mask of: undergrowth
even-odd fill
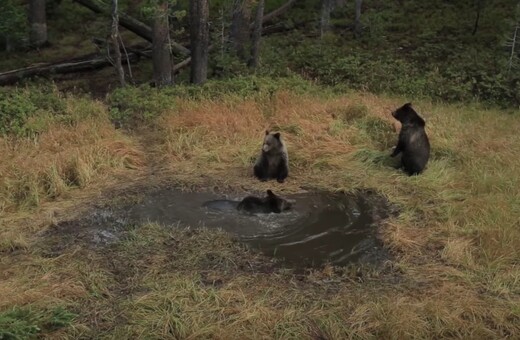
[[[408,54],[399,52],[401,47],[394,47],[380,54],[375,53],[363,46],[352,46],[339,37],[318,41],[304,37],[297,33],[291,38],[272,38],[264,51],[264,65],[260,73],[267,75],[292,74],[287,69],[310,79],[318,81],[323,84],[367,91],[375,93],[401,95],[413,98],[430,98],[436,100],[454,102],[467,101],[478,101],[505,107],[520,105],[520,83],[517,72],[508,74],[505,53],[500,60],[501,64],[490,68],[488,60],[493,58],[490,51],[482,58],[482,48],[471,49],[461,52],[464,57],[457,55],[454,60],[448,62],[444,59],[437,62],[430,59],[426,65],[423,57],[411,58]],[[298,41],[287,50],[287,39]],[[278,61],[283,60],[290,66],[288,68]],[[445,52],[451,55],[452,51]]]

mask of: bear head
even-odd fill
[[[392,116],[397,120],[403,125],[413,125],[425,127],[425,122],[412,107],[412,103],[407,103],[392,112]]]
[[[271,153],[276,152],[282,149],[283,145],[283,144],[280,133],[279,132],[275,133],[270,133],[270,132],[266,130],[266,131],[263,143],[262,150],[265,153]]]

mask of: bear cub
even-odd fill
[[[262,181],[265,181],[276,178],[279,183],[283,183],[288,176],[289,169],[288,164],[288,153],[284,142],[279,132],[275,133],[270,133],[266,131],[260,156],[258,157],[254,166],[254,175]]]
[[[237,209],[240,211],[244,211],[250,213],[280,213],[291,208],[292,204],[286,200],[274,194],[271,190],[267,190],[267,197],[261,198],[253,196],[247,196],[238,204]]]
[[[398,139],[398,143],[390,157],[394,157],[402,153],[401,163],[405,171],[409,175],[417,175],[423,171],[428,161],[430,153],[430,146],[428,138],[425,131],[425,122],[412,107],[412,103],[407,103],[393,112],[392,116],[402,124]]]

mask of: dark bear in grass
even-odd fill
[[[402,152],[401,164],[407,174],[414,175],[421,173],[424,169],[428,161],[430,153],[430,146],[428,138],[425,131],[425,122],[412,107],[411,103],[406,103],[392,113],[393,117],[401,123],[402,125],[399,135],[398,143],[390,157],[394,157]]]
[[[250,213],[280,213],[291,208],[292,204],[286,200],[274,194],[271,190],[267,190],[267,196],[263,198],[252,196],[247,196],[238,204],[237,209],[240,211],[244,211]]]
[[[276,178],[279,183],[283,183],[288,176],[289,169],[288,164],[288,153],[284,142],[279,132],[275,133],[270,133],[266,130],[261,153],[254,166],[254,175],[262,181]]]

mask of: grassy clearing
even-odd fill
[[[24,237],[25,249],[6,254],[0,262],[0,318],[14,308],[52,309],[60,307],[77,316],[69,327],[58,329],[42,327],[38,334],[53,338],[100,337],[123,338],[357,338],[514,338],[520,336],[519,203],[520,141],[518,116],[470,105],[445,105],[422,101],[414,104],[426,119],[433,150],[427,172],[411,178],[392,168],[387,155],[396,138],[396,127],[389,111],[406,101],[401,98],[379,97],[364,93],[336,94],[314,88],[305,95],[285,90],[268,91],[246,96],[226,95],[204,99],[186,95],[162,96],[147,120],[148,128],[124,135],[110,126],[105,105],[97,102],[101,116],[69,125],[52,125],[35,140],[4,140],[4,152],[21,149],[29,156],[13,151],[0,169],[14,181],[22,181],[17,174],[29,172],[34,178],[33,191],[52,208],[52,195],[39,184],[49,177],[56,183],[65,182],[64,170],[77,152],[85,162],[90,176],[84,189],[77,183],[73,186],[93,198],[96,189],[109,186],[114,174],[124,169],[152,166],[171,182],[187,186],[231,188],[251,192],[269,188],[282,193],[297,192],[303,187],[351,190],[358,188],[376,188],[401,208],[400,216],[389,221],[382,231],[385,243],[396,257],[381,270],[327,267],[301,274],[279,267],[233,242],[223,233],[167,228],[156,225],[130,226],[121,242],[94,250],[79,243],[64,248],[58,256],[49,257],[46,239]],[[280,129],[289,147],[291,174],[286,184],[256,182],[252,177],[251,164],[259,151],[264,129]],[[7,219],[26,211],[27,207],[4,198],[4,213]],[[12,228],[4,224],[1,229],[12,244],[17,239]],[[12,187],[3,186],[3,197],[14,197]],[[81,192],[67,187],[58,193]],[[37,225],[36,216],[27,225]]]

